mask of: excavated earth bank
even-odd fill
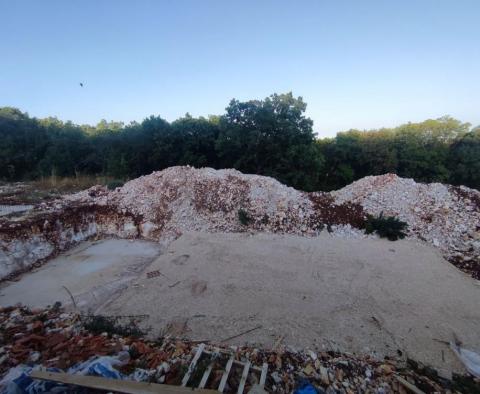
[[[408,236],[428,243],[439,249],[445,258],[475,278],[480,280],[480,192],[464,187],[454,187],[436,183],[422,184],[390,174],[366,177],[342,189],[329,193],[305,193],[286,186],[269,177],[246,175],[234,170],[195,169],[187,166],[171,168],[132,180],[114,191],[98,186],[53,202],[39,204],[24,215],[0,216],[0,279],[5,279],[27,270],[79,242],[92,237],[142,238],[165,242],[178,238],[185,231],[228,232],[255,231],[317,236],[324,228],[335,235],[352,238],[366,237],[362,229],[367,214],[395,215],[409,224]],[[240,224],[238,213],[240,209],[245,211],[250,220],[247,226]]]

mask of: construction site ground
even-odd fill
[[[99,241],[87,241],[51,260],[41,267],[21,276],[12,282],[7,282],[0,285],[0,306],[5,306],[21,304],[36,308],[52,305],[58,301],[65,305],[72,304],[71,295],[73,295],[77,307],[84,311],[92,311],[96,309],[112,297],[118,296],[119,292],[124,289],[131,280],[139,276],[160,252],[160,247],[158,243],[139,240],[132,241],[117,239],[108,239]]]
[[[284,344],[294,347],[375,354],[379,356],[392,355],[411,358],[432,366],[447,375],[452,371],[464,370],[444,341],[451,341],[454,332],[469,349],[479,352],[480,287],[476,281],[444,260],[438,250],[426,244],[411,240],[393,242],[377,239],[355,239],[341,238],[325,232],[314,238],[271,234],[187,232],[163,249],[158,243],[115,239],[84,243],[13,282],[6,282],[0,286],[0,305],[5,306],[20,303],[37,308],[59,301],[72,307],[72,296],[78,309],[108,315],[149,315],[141,323],[152,338],[168,335],[188,338],[193,340],[271,346],[281,337]]]

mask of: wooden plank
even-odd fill
[[[268,363],[263,363],[260,379],[260,381],[259,383],[262,388],[264,387],[266,381],[268,369]]]
[[[221,349],[220,350],[219,348],[218,353],[223,354],[230,356],[232,355],[232,352]],[[262,368],[261,368],[257,366],[251,365],[250,369],[253,370],[260,372],[262,371]],[[239,360],[234,360],[234,364],[238,364],[244,366],[244,362],[238,361]],[[214,353],[214,352],[206,350],[204,350],[203,353],[210,355]]]
[[[219,392],[223,393],[223,391],[227,382],[228,376],[230,372],[234,359],[234,357],[233,354],[227,362],[226,367],[221,379],[218,390]]]
[[[204,388],[207,382],[216,360],[219,355],[218,349],[217,347],[213,353],[211,353],[211,358],[210,363],[205,371],[203,376],[198,387],[200,388]]]
[[[33,379],[47,380],[65,384],[79,386],[88,388],[115,392],[127,394],[165,394],[172,393],[185,394],[194,391],[201,393],[216,393],[212,390],[202,390],[162,384],[110,379],[102,377],[76,375],[38,370],[31,372],[30,377]]]
[[[244,389],[245,385],[248,375],[251,363],[250,361],[247,361],[245,364],[242,374],[239,386],[237,392],[237,394],[243,394]]]
[[[425,394],[425,392],[419,389],[414,385],[409,382],[398,375],[395,375],[395,377],[398,381],[401,384],[406,388],[412,392],[416,394]]]
[[[213,361],[207,368],[204,373],[198,387],[199,389],[205,388],[205,386],[207,382],[213,367]]]
[[[205,346],[204,342],[200,344],[195,355],[190,364],[187,372],[182,380],[182,384],[181,385],[185,388],[187,384],[190,377],[196,366],[196,364],[200,358]]]
[[[255,330],[262,328],[262,325],[259,325],[255,327],[244,331],[237,334],[224,339],[219,342],[223,342],[221,343],[231,340],[249,333]]]

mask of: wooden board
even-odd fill
[[[395,376],[395,377],[398,381],[401,384],[410,391],[416,394],[425,394],[425,392],[417,388],[417,387],[401,377],[402,376],[396,375]]]
[[[69,374],[44,371],[33,371],[30,375],[32,379],[48,380],[66,384],[80,386],[89,388],[116,392],[130,394],[147,394],[158,393],[162,394],[173,393],[185,394],[194,391],[200,393],[216,393],[216,391],[181,387],[177,386],[122,380],[118,380],[92,376],[74,375]]]
[[[239,386],[237,392],[237,394],[243,394],[244,389],[251,363],[249,362],[251,361],[247,361],[245,364],[242,374]]]
[[[202,377],[201,381],[198,387],[200,388],[204,388],[205,387],[209,377],[217,358],[218,358],[219,354],[218,352],[219,350],[217,347],[213,353],[211,353],[211,357],[210,362]]]
[[[265,384],[267,376],[268,370],[268,363],[263,363],[260,380],[259,385],[263,388]]]
[[[234,356],[232,355],[228,361],[226,365],[226,367],[221,379],[221,381],[219,385],[218,391],[222,393],[225,388],[225,386],[227,382],[228,376],[230,372],[234,360]]]
[[[195,368],[197,363],[200,358],[205,347],[205,343],[201,343],[198,348],[196,353],[193,359],[192,360],[187,372],[182,380],[182,386],[186,387],[187,384],[189,379]]]

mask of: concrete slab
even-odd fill
[[[50,261],[40,268],[22,276],[19,281],[3,283],[0,287],[0,306],[6,306],[20,303],[32,307],[42,307],[59,301],[66,305],[71,303],[71,299],[65,287],[73,294],[77,306],[84,311],[89,310],[93,311],[110,298],[126,287],[129,282],[138,276],[149,263],[160,254],[160,244],[152,242],[135,240],[106,239],[101,241],[85,242],[65,253]]]

